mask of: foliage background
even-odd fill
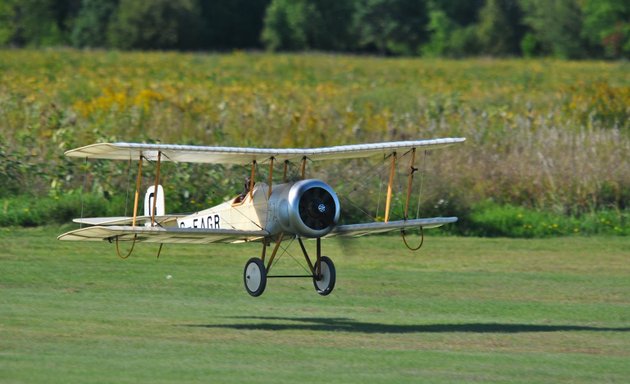
[[[61,154],[70,148],[99,141],[136,141],[195,144],[299,147],[465,135],[466,146],[420,156],[421,173],[415,178],[413,212],[418,215],[459,215],[458,234],[538,236],[579,233],[629,234],[628,205],[630,198],[629,142],[630,86],[628,64],[622,61],[630,56],[630,2],[619,0],[159,0],[0,0],[0,79],[0,225],[30,225],[92,215],[129,214],[132,165],[72,161]],[[238,192],[247,169],[168,164],[164,169],[170,212],[187,212],[221,202]],[[309,165],[310,174],[330,180],[339,191],[347,219],[356,221],[383,217],[382,194],[386,165],[355,161],[338,164]],[[408,157],[400,162],[393,216],[401,218]],[[259,166],[260,178],[266,178],[266,166]],[[285,52],[274,56],[261,50]]]
[[[151,1],[131,0],[0,0],[0,46],[27,47],[71,46],[85,48],[209,50],[258,49],[289,51],[310,50],[414,56],[553,56],[563,58],[630,58],[630,2],[623,0],[156,0]]]

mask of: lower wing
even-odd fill
[[[377,222],[343,225],[339,225],[325,237],[344,236],[360,236],[377,233],[382,233],[394,230],[401,229],[419,227],[426,229],[439,227],[443,225],[456,222],[459,219],[456,217],[437,217],[433,218],[425,218],[383,222]]]
[[[79,241],[130,241],[160,243],[198,244],[221,243],[232,243],[252,241],[262,239],[270,234],[266,231],[262,230],[254,231],[248,231],[229,229],[209,229],[166,227],[120,226],[113,225],[109,226],[94,226],[71,231],[58,236],[58,240]]]
[[[160,243],[200,244],[219,243],[235,243],[259,240],[270,235],[268,231],[263,230],[249,231],[229,229],[210,229],[166,227],[125,226],[121,225],[97,225],[68,232],[59,236],[57,240],[78,241],[130,241]],[[382,233],[400,229],[419,227],[427,229],[434,228],[458,221],[457,217],[438,217],[384,222],[377,222],[343,225],[338,226],[324,237],[345,236],[360,236],[377,233]],[[128,218],[112,218],[106,223],[126,222]],[[101,224],[105,224],[104,220]]]
[[[93,225],[100,225],[104,226],[113,225],[129,225],[133,223],[134,219],[135,218],[126,216],[122,216],[118,217],[103,217],[81,218],[74,219],[73,222],[80,224]],[[161,225],[164,225],[175,222],[179,218],[186,216],[182,214],[183,215],[168,215],[156,216],[153,218],[155,222]],[[152,218],[151,216],[137,216],[134,221],[138,224],[141,224],[151,222]]]

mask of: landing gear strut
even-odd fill
[[[334,264],[329,257],[321,255],[321,245],[320,238],[316,238],[317,244],[317,255],[314,265],[311,260],[301,239],[297,238],[311,273],[310,275],[268,275],[282,239],[282,234],[278,237],[276,245],[266,267],[264,262],[265,256],[266,242],[263,246],[263,250],[261,258],[253,258],[249,259],[245,266],[244,271],[243,278],[246,291],[253,297],[259,296],[265,291],[267,278],[311,278],[317,293],[323,296],[329,295],[334,290],[336,279],[336,272]]]

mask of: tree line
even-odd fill
[[[338,52],[437,57],[496,56],[551,56],[570,59],[601,58],[630,58],[630,1],[624,0],[150,0],[0,0],[0,47],[32,47],[71,46],[79,48],[100,48],[152,50],[206,50],[265,49],[273,51],[298,51],[313,50]]]

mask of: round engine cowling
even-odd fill
[[[337,223],[340,215],[340,205],[337,195],[331,187],[322,181],[313,179],[296,182],[290,189],[283,207],[280,220],[285,231],[292,232],[304,237],[314,238],[323,236],[329,233]]]

